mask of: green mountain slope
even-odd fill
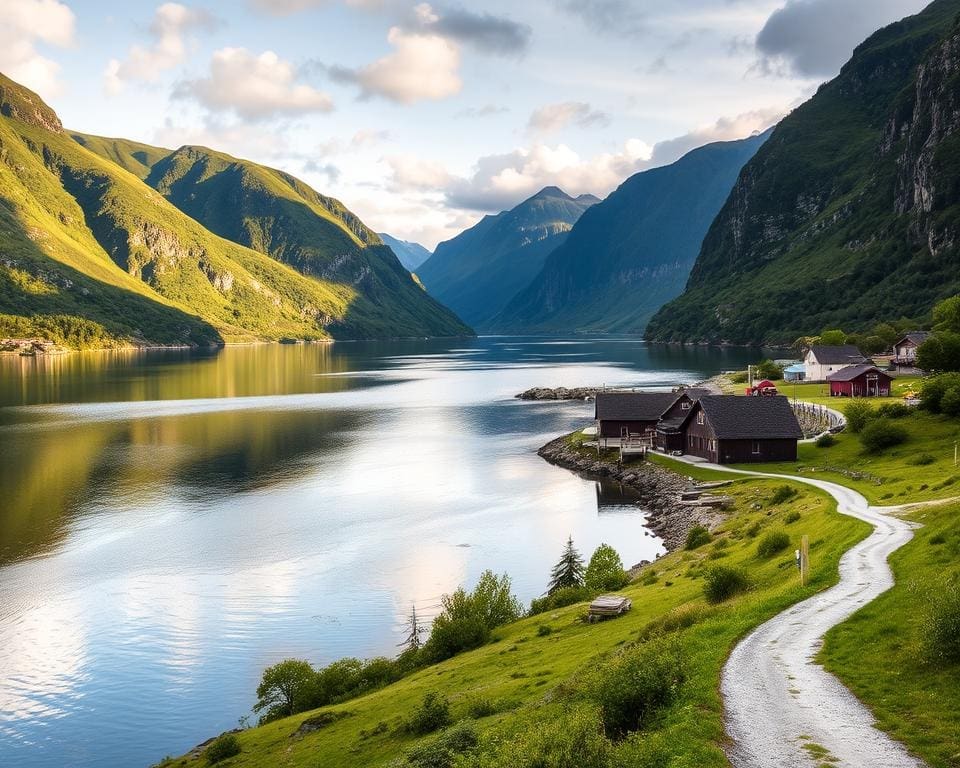
[[[648,337],[658,340],[784,342],[831,325],[859,331],[881,318],[923,316],[937,300],[960,291],[960,218],[960,33],[955,22],[960,12],[959,0],[936,0],[921,13],[880,30],[859,46],[837,77],[781,122],[768,142],[744,168],[726,204],[711,227],[683,295],[663,308],[649,324]]]
[[[548,256],[541,272],[488,325],[500,331],[568,332],[572,331],[641,332],[656,309],[681,292],[707,229],[729,193],[742,166],[766,140],[768,133],[738,141],[711,144],[694,150],[671,165],[636,173],[603,201],[585,212],[561,245]]]
[[[432,295],[451,308],[472,325],[483,329],[512,297],[536,276],[550,252],[563,242],[573,225],[588,208],[597,203],[598,199],[590,195],[573,198],[556,187],[548,187],[509,211],[486,216],[474,226],[452,239],[438,245],[432,257],[417,270],[418,276]]]
[[[470,334],[470,330],[447,309],[425,294],[381,239],[339,201],[320,194],[292,175],[202,147],[188,145],[172,152],[124,140],[72,134],[77,142],[126,169],[131,169],[172,204],[215,234],[283,262],[307,277],[348,287],[354,296],[345,317],[330,317],[329,330],[336,337],[443,336]]]
[[[413,272],[432,255],[430,251],[422,245],[418,243],[409,241],[401,240],[385,233],[378,233],[382,241],[392,249],[401,263],[408,271]]]

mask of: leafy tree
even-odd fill
[[[847,337],[843,330],[837,329],[829,329],[823,331],[820,336],[819,344],[830,346],[838,346],[846,343]]]
[[[584,565],[580,553],[573,547],[572,536],[570,536],[559,561],[553,568],[547,594],[551,594],[560,589],[571,587],[579,587],[584,585]]]
[[[782,377],[782,369],[776,363],[769,359],[765,359],[756,366],[756,373],[759,378],[764,379],[777,379]]]
[[[511,591],[512,584],[508,575],[504,574],[498,578],[491,570],[484,570],[473,592],[474,609],[481,618],[486,626],[491,629],[517,620],[522,614],[522,606],[513,595]]]
[[[954,296],[937,303],[933,310],[934,328],[939,331],[945,331],[955,333],[960,333],[960,296]]]
[[[890,323],[879,323],[874,328],[871,335],[880,338],[887,347],[891,347],[899,338],[901,334],[895,326]]]
[[[921,407],[933,413],[942,413],[943,400],[946,393],[952,390],[960,390],[960,373],[946,373],[925,380],[920,393]]]
[[[941,411],[945,414],[952,417],[960,416],[960,387],[952,387],[944,392],[941,402]]]
[[[941,372],[960,371],[960,334],[952,331],[942,331],[934,334],[920,345],[917,351],[916,363],[918,367],[926,371]]]
[[[862,431],[870,419],[874,417],[875,413],[871,404],[865,400],[861,399],[855,399],[845,406],[843,413],[846,419],[848,429],[853,433],[858,433]]]
[[[306,708],[306,704],[315,698],[318,684],[317,673],[306,660],[287,659],[265,669],[256,692],[258,701],[254,707],[255,712],[266,712],[261,717],[261,722],[266,722],[293,714]]]
[[[591,557],[585,573],[585,585],[592,590],[600,591],[617,590],[623,588],[629,580],[620,557],[614,548],[604,543],[598,546]]]

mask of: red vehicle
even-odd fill
[[[779,394],[775,385],[770,380],[762,380],[752,387],[748,387],[745,391],[746,395],[751,396],[775,396]]]

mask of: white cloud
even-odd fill
[[[562,102],[541,107],[533,111],[528,121],[528,129],[537,134],[547,134],[556,132],[571,124],[584,128],[595,126],[603,126],[609,124],[609,116],[604,112],[592,109],[590,104],[582,102]]]
[[[412,190],[423,191],[440,191],[450,183],[453,178],[441,163],[422,159],[410,154],[389,156],[386,161],[392,172],[392,180],[390,187],[392,191],[403,192]]]
[[[197,145],[209,147],[240,158],[255,159],[259,162],[275,162],[295,154],[282,133],[270,130],[267,126],[233,122],[229,123],[212,120],[201,126],[181,125],[168,118],[162,127],[153,133],[152,143],[159,146],[175,148],[185,145]]]
[[[398,27],[392,27],[388,34],[388,41],[395,49],[392,53],[364,67],[354,70],[336,67],[330,70],[334,78],[343,82],[352,82],[359,85],[364,96],[380,96],[402,104],[410,104],[426,100],[441,100],[458,93],[463,86],[459,75],[460,51],[456,44],[442,36],[428,33],[409,33]]]
[[[73,41],[75,17],[70,8],[58,0],[0,0],[0,17],[3,21],[0,25],[0,71],[15,80],[38,92],[42,96],[48,98],[58,95],[63,90],[58,78],[61,65],[37,52],[36,43],[42,43],[62,48],[71,45]]]
[[[329,96],[309,85],[297,82],[298,72],[294,66],[270,50],[256,55],[242,48],[224,48],[213,53],[208,77],[181,83],[175,92],[179,97],[193,98],[209,110],[216,112],[232,111],[246,120],[261,120],[283,115],[298,115],[317,112],[328,112],[334,108]]]
[[[149,31],[152,41],[150,46],[132,45],[125,60],[111,59],[104,73],[104,83],[108,92],[117,94],[128,80],[138,80],[146,82],[155,82],[163,71],[174,68],[185,60],[188,52],[185,36],[190,29],[210,27],[215,23],[212,16],[204,10],[190,8],[178,3],[168,2],[157,7]]]
[[[341,155],[359,151],[365,148],[372,147],[385,141],[389,138],[389,132],[385,130],[378,130],[362,129],[355,132],[348,142],[335,137],[317,145],[316,153],[323,156]]]
[[[286,15],[333,4],[336,0],[250,0],[250,4],[255,8],[274,15]],[[345,4],[352,7],[368,9],[379,9],[385,5],[385,0],[345,0]]]

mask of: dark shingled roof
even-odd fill
[[[855,364],[868,362],[867,358],[862,354],[858,348],[852,345],[833,346],[813,345],[810,350],[814,355],[818,363],[822,365]]]
[[[874,371],[887,377],[892,378],[876,366],[869,364],[862,364],[848,366],[827,376],[827,381],[850,381],[869,371]]]
[[[676,393],[668,392],[597,392],[595,403],[595,418],[602,421],[657,421],[660,417],[675,401],[680,396]]]
[[[931,333],[927,331],[913,331],[905,334],[902,338],[898,340],[894,346],[899,346],[908,341],[918,345],[922,344],[925,341],[931,336]]]
[[[783,396],[763,396],[711,395],[700,398],[699,402],[715,434],[718,439],[802,439],[803,433],[787,398]]]

